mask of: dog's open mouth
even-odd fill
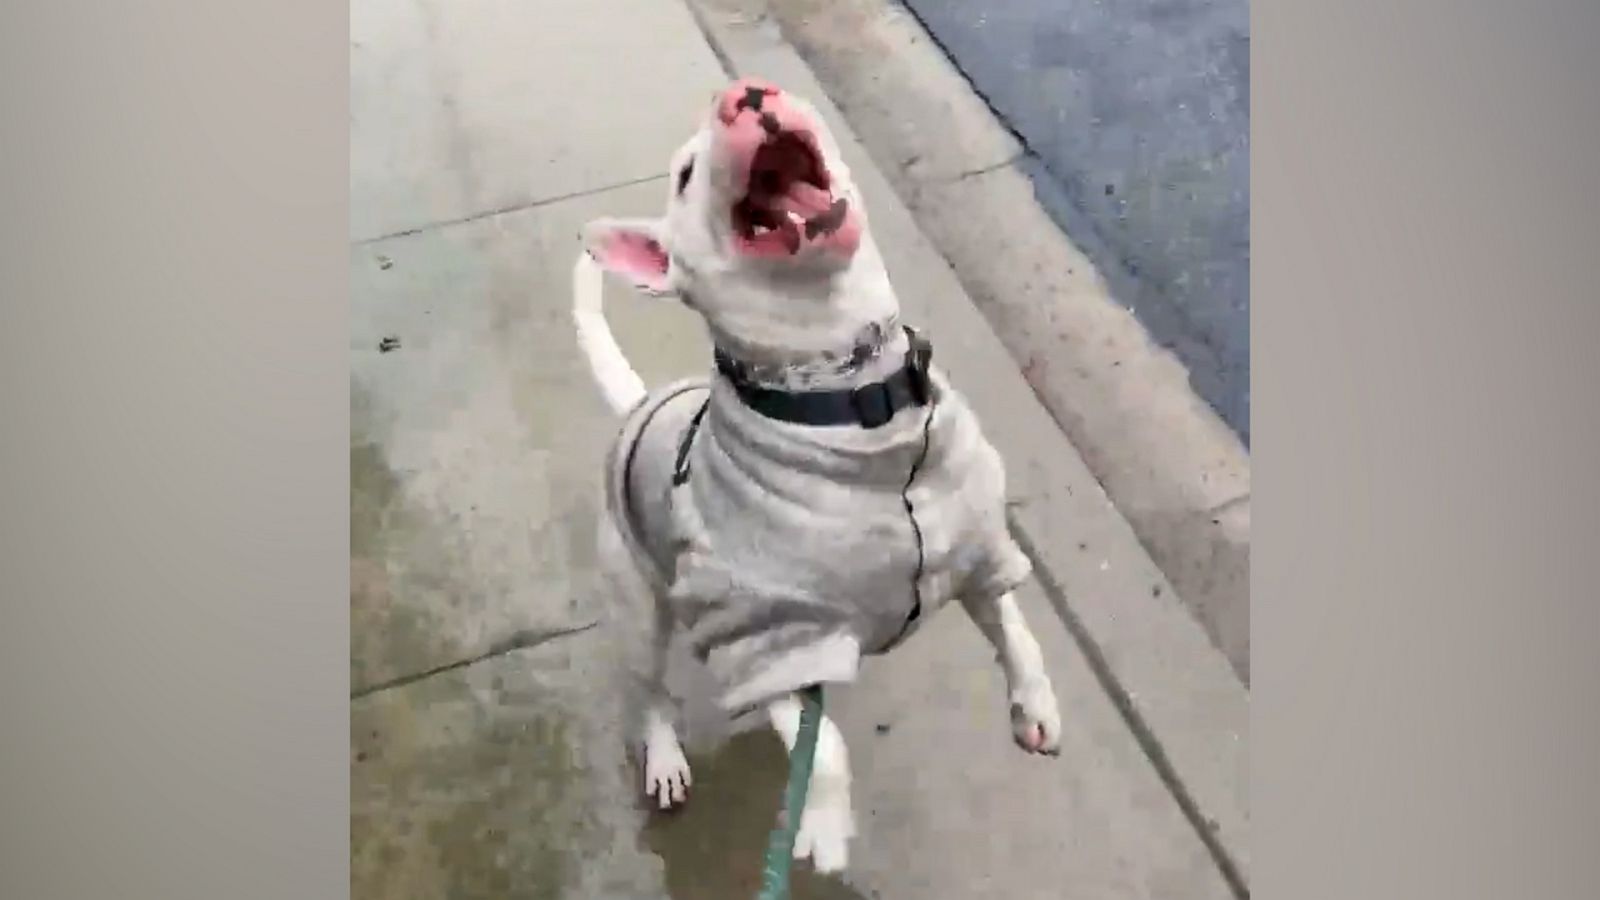
[[[848,210],[847,200],[834,198],[830,190],[830,179],[811,135],[797,131],[777,131],[760,144],[752,159],[746,194],[734,206],[732,212],[735,233],[747,250],[764,253],[797,253],[803,244],[831,236],[844,224]]]
[[[722,129],[720,134],[743,192],[730,207],[731,224],[737,251],[767,258],[789,258],[814,247],[845,258],[854,253],[861,238],[862,222],[843,196],[839,196],[819,141],[821,125],[811,112],[772,86],[746,78],[721,93],[715,115]]]

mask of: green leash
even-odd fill
[[[799,820],[804,807],[815,756],[823,704],[821,686],[811,686],[799,692],[802,706],[798,733],[790,760],[784,807],[779,816],[779,826],[771,832],[765,857],[762,888],[757,900],[787,900],[790,892],[790,874],[795,839]]]

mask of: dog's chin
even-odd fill
[[[831,202],[829,207],[822,215],[824,221],[783,219],[772,225],[734,227],[733,252],[742,257],[776,263],[788,263],[843,267],[853,258],[860,246],[861,230],[859,220],[846,200],[841,198]]]
[[[763,267],[812,271],[831,271],[847,268],[854,258],[859,247],[859,229],[851,233],[822,236],[808,240],[802,233],[798,236],[791,230],[785,229],[776,235],[764,232],[751,236],[735,235],[732,242],[732,253],[736,259],[763,264]]]

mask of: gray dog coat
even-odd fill
[[[809,685],[853,681],[863,654],[883,653],[903,640],[952,596],[991,599],[1011,590],[1030,574],[1030,563],[1006,530],[1003,465],[963,398],[934,371],[929,405],[902,409],[884,428],[799,425],[766,417],[746,406],[724,376],[684,381],[656,389],[627,414],[609,453],[605,497],[609,513],[639,566],[720,686],[723,709],[738,712]]]

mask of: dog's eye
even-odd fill
[[[677,194],[681,196],[685,190],[689,181],[692,176],[694,165],[694,161],[692,157],[679,172],[677,178]]]

